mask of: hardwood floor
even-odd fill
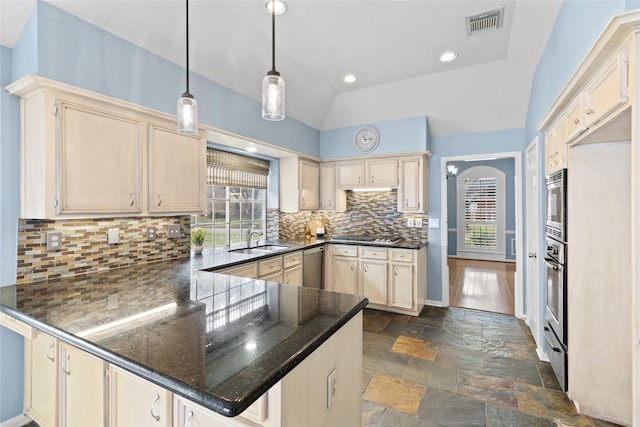
[[[449,270],[449,283],[450,305],[453,306],[514,315],[514,281],[515,263],[473,260],[454,258],[448,258]]]

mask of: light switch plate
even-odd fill
[[[419,218],[414,220],[414,224],[416,228],[422,228],[423,224],[423,222],[421,218]]]
[[[336,395],[337,381],[337,376],[335,368],[327,375],[327,408],[331,408],[335,400]]]
[[[433,219],[429,219],[428,222],[429,228],[439,228],[439,219],[437,218],[431,218]]]
[[[47,251],[58,251],[62,249],[62,237],[61,232],[47,232],[46,237]]]
[[[180,227],[180,225],[169,225],[168,228],[168,238],[171,239],[180,237],[181,232]]]

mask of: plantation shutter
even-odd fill
[[[464,219],[465,223],[464,234],[465,248],[476,249],[480,248],[487,249],[496,249],[498,244],[497,227],[498,229],[498,208],[497,179],[494,177],[481,177],[477,178],[466,178],[464,184]]]

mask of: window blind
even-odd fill
[[[267,178],[270,170],[268,161],[238,154],[232,153],[210,148],[207,148],[207,184],[211,185],[235,187],[243,187],[263,189],[267,189]]]
[[[497,248],[497,229],[498,209],[497,180],[495,177],[483,177],[479,178],[466,178],[464,184],[464,208],[465,230],[465,247],[470,248],[482,248],[493,249]]]

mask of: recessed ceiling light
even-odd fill
[[[456,52],[448,51],[446,52],[444,52],[440,57],[440,61],[443,62],[450,62],[454,60],[458,57],[458,54]]]
[[[247,151],[250,152],[256,152],[258,151],[256,147],[248,147],[244,149]]]
[[[285,3],[281,0],[276,0],[273,2],[275,9],[275,14],[278,15],[282,14],[285,12],[287,8]],[[269,2],[265,3],[265,7],[266,11],[270,14],[272,13],[272,1],[267,1]]]
[[[355,83],[357,79],[355,75],[353,74],[347,74],[343,76],[342,81],[345,83],[350,84]]]

